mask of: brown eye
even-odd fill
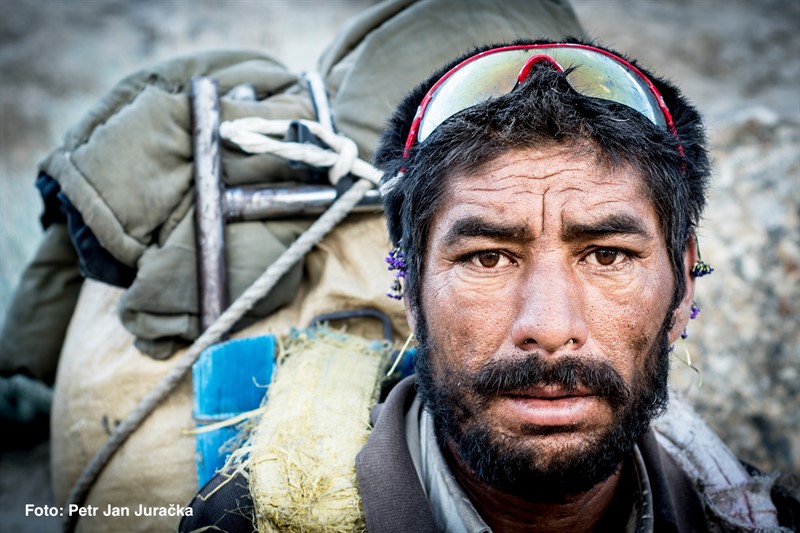
[[[501,256],[499,253],[493,252],[488,252],[478,255],[477,259],[481,266],[485,268],[492,268],[497,266],[500,260]]]
[[[595,257],[599,265],[604,266],[609,266],[613,264],[616,260],[620,252],[613,250],[599,250],[594,253]]]

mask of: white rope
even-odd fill
[[[255,117],[222,122],[219,129],[221,138],[233,143],[248,153],[268,153],[279,156],[291,161],[300,161],[316,167],[329,168],[329,180],[335,186],[341,178],[349,173],[378,185],[382,176],[381,172],[365,161],[357,158],[357,146],[351,139],[335,133],[312,121],[269,120]],[[332,149],[330,150],[309,144],[280,141],[269,136],[284,136],[293,122],[300,122],[322,141]]]
[[[401,170],[391,178],[382,185],[379,188],[381,196],[384,197],[391,192],[404,177],[405,173]]]
[[[328,131],[324,136],[319,133],[325,130],[315,123],[303,121],[314,133],[330,146],[340,152],[354,174],[364,179],[357,181],[329,207],[273,264],[199,336],[164,377],[114,429],[108,439],[89,462],[72,488],[66,505],[82,505],[96,479],[114,454],[163,400],[167,398],[184,378],[202,351],[218,341],[249,310],[270,291],[290,268],[301,259],[328,233],[339,223],[380,179],[380,173],[374,167],[352,155],[350,144],[355,145],[352,141]],[[259,153],[272,153],[288,159],[308,162],[321,156],[317,151],[331,152],[308,145],[302,145],[305,149],[295,151],[295,146],[286,149],[284,145],[298,143],[282,143],[243,129],[227,126],[236,138],[249,138],[252,134],[266,138],[270,142],[261,141]],[[69,513],[65,519],[63,531],[72,532],[77,525],[78,513]],[[257,127],[276,128],[282,125],[288,128],[288,121],[273,122],[267,125],[257,122]],[[337,168],[336,173],[342,172],[344,164],[338,168],[334,159],[324,167]],[[239,119],[248,122],[254,119]],[[337,160],[341,155],[333,154]],[[284,153],[292,153],[289,158]]]

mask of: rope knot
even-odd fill
[[[220,136],[237,145],[247,153],[270,153],[288,160],[304,162],[316,167],[327,168],[331,184],[336,185],[341,178],[349,173],[369,181],[374,185],[378,185],[382,175],[380,171],[365,161],[358,158],[358,149],[356,143],[343,135],[337,134],[314,121],[300,120],[307,128],[331,149],[325,149],[313,145],[279,141],[269,136],[285,134],[291,122],[287,120],[268,120],[261,118],[252,117],[223,122],[220,126]]]
[[[358,158],[358,148],[354,141],[346,137],[335,135],[339,142],[339,146],[331,146],[338,154],[337,160],[329,169],[328,174],[330,183],[335,186],[341,178],[347,175],[352,171],[354,163]]]

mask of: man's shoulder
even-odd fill
[[[661,445],[654,430],[650,430],[640,438],[637,444],[645,467],[652,496],[655,531],[706,531],[707,520],[702,495],[699,488],[668,452]]]
[[[380,417],[384,410],[388,408],[385,424],[397,424],[402,418],[410,405],[416,396],[415,380],[415,376],[411,375],[402,379],[384,390],[384,400],[374,405],[371,411],[371,421],[373,426],[377,424]]]
[[[356,468],[358,483],[367,529],[372,532],[437,531],[428,501],[417,474],[406,439],[405,414],[416,396],[414,378],[410,377],[403,380],[394,387],[388,395],[385,402],[373,408],[373,429],[366,444],[356,458]]]
[[[211,526],[214,531],[226,531],[232,533],[250,533],[257,530],[254,519],[253,503],[247,478],[241,473],[231,475],[219,474],[214,475],[192,500],[189,505],[192,510],[192,516],[185,516],[181,521],[178,531],[189,532]]]
[[[651,464],[661,465],[660,473],[673,497],[678,498],[694,492],[700,499],[708,524],[719,530],[763,530],[780,531],[779,520],[781,512],[773,498],[777,475],[767,475],[745,466],[716,434],[686,402],[673,397],[665,415],[656,421],[650,435],[649,455]]]

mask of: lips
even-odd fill
[[[588,389],[579,387],[574,389],[569,389],[565,387],[553,384],[555,385],[539,385],[527,388],[521,391],[509,394],[508,396],[523,398],[527,398],[549,400],[555,400],[564,398],[593,396],[595,394]]]
[[[585,425],[595,421],[602,405],[600,398],[588,390],[579,388],[572,390],[556,385],[546,385],[533,387],[500,397],[501,409],[504,415],[523,425],[555,428],[560,427],[573,427]]]

